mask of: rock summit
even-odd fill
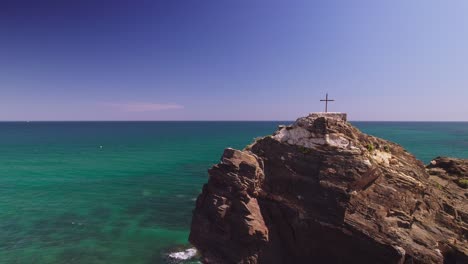
[[[204,263],[399,263],[468,263],[468,210],[466,202],[468,192],[464,183],[468,176],[468,161],[460,159],[436,158],[427,167],[399,145],[361,132],[345,120],[347,115],[313,113],[288,126],[280,126],[274,134],[258,139],[243,150],[226,149],[219,164],[214,165],[209,171],[210,176],[196,202],[189,241],[200,251]]]

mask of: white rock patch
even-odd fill
[[[372,152],[372,159],[376,161],[380,164],[390,165],[390,159],[392,158],[392,154],[388,153],[389,152],[384,152],[377,150],[376,150]]]
[[[353,149],[350,141],[346,138],[338,134],[331,134],[319,135],[312,133],[305,129],[301,127],[295,127],[291,128],[283,128],[278,131],[272,138],[276,140],[282,142],[286,142],[291,145],[297,145],[302,146],[308,148],[313,148],[319,145],[328,145],[344,149]]]

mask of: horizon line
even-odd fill
[[[0,120],[0,123],[13,122],[31,123],[34,122],[294,122],[295,120],[240,120],[234,120]],[[347,120],[347,122],[463,122],[468,122],[468,120]]]

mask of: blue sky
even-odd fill
[[[320,101],[327,91],[335,101],[329,105],[329,111],[347,111],[351,120],[409,120],[468,121],[468,1],[280,1],[224,0],[110,1],[43,1],[1,0],[0,5],[0,120],[292,120],[309,112],[324,110]]]

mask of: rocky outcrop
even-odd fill
[[[458,181],[467,177],[466,160],[438,158],[427,167],[397,144],[362,133],[343,119],[335,116],[309,115],[288,126],[282,126],[272,135],[257,140],[243,150],[226,149],[220,162],[209,170],[210,178],[197,200],[192,221],[190,240],[201,253],[205,263],[430,263],[468,263],[468,225],[466,201],[467,192]]]
[[[440,225],[450,229],[456,233],[460,234],[463,239],[458,239],[456,236],[448,239],[454,243],[443,245],[446,263],[468,263],[467,250],[467,244],[466,240],[468,236],[468,205],[467,201],[468,195],[468,159],[460,159],[444,157],[438,157],[431,161],[427,167],[427,171],[430,176],[430,180],[434,183],[436,188],[432,189],[442,207],[438,219]],[[460,225],[452,224],[454,218]]]
[[[427,168],[430,175],[438,177],[437,178],[431,177],[435,180],[440,184],[445,186],[455,184],[462,188],[467,189],[468,187],[468,159],[460,159],[444,157],[438,157],[431,161]],[[449,188],[453,190],[453,187]]]

